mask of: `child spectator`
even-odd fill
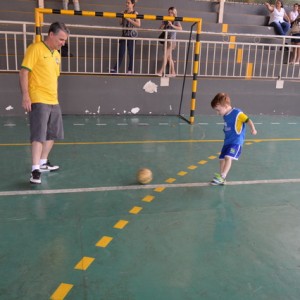
[[[232,164],[232,160],[238,160],[242,150],[242,148],[245,138],[246,129],[245,124],[248,124],[250,128],[253,135],[258,134],[253,123],[246,114],[243,113],[240,109],[232,107],[230,98],[227,94],[223,93],[218,93],[211,102],[211,106],[217,113],[219,115],[223,116],[224,122],[224,128],[223,130],[225,134],[224,144],[222,148],[221,153],[219,157],[220,161],[220,173],[216,173],[211,182],[212,185],[224,185],[226,182],[226,177],[230,169]]]

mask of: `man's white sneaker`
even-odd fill
[[[40,170],[36,169],[31,172],[30,183],[35,184],[41,184],[41,174]]]
[[[40,166],[40,172],[44,172],[55,171],[59,169],[59,166],[51,165],[50,161],[48,159],[47,162],[44,164]]]

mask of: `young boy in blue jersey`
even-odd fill
[[[232,160],[238,160],[241,153],[243,144],[245,139],[246,128],[245,124],[248,124],[253,135],[258,134],[253,123],[246,114],[243,113],[240,109],[232,107],[230,98],[227,94],[223,93],[218,93],[211,102],[211,107],[215,110],[217,114],[223,116],[224,122],[224,128],[223,130],[225,134],[224,143],[219,157],[220,161],[220,173],[216,173],[211,182],[212,185],[224,185],[226,182],[226,177],[230,169],[232,164]]]

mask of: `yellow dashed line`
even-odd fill
[[[96,258],[88,257],[83,257],[76,265],[74,268],[78,270],[86,270],[91,264],[95,259]]]
[[[215,156],[209,156],[208,158],[211,160],[218,158]]]
[[[239,48],[237,51],[237,57],[236,61],[237,63],[241,63],[242,61],[243,53],[243,49]]]
[[[222,24],[222,31],[223,33],[227,33],[228,31],[228,24]]]
[[[193,170],[199,167],[196,167],[198,166],[192,165],[188,167],[188,169]]]
[[[246,79],[250,79],[252,78],[253,68],[253,63],[247,63],[246,71],[246,75],[245,77]]]
[[[170,178],[166,180],[165,181],[165,182],[170,183],[172,183],[176,181],[176,179],[174,178]]]
[[[143,208],[142,207],[134,206],[129,212],[129,213],[134,214],[138,214]]]
[[[69,292],[73,287],[73,284],[61,283],[54,293],[51,295],[50,299],[53,300],[62,300],[66,297]]]
[[[180,176],[184,176],[188,173],[184,171],[181,171],[176,174]]]
[[[198,163],[198,164],[203,165],[207,163],[207,161],[205,160],[200,160]]]
[[[53,300],[64,300],[64,299],[72,288],[74,288],[72,284],[61,283],[54,293],[52,295],[50,299]],[[88,257],[83,257],[76,265],[74,268],[78,270],[86,270],[93,262],[96,258]],[[113,237],[107,236],[103,236],[96,244],[96,246],[104,248],[108,246],[113,239]],[[112,227],[118,229],[122,229],[126,227],[129,222],[125,220],[120,220]],[[131,214],[138,214],[143,208],[139,206],[133,206],[129,212]],[[146,195],[141,201],[148,202],[152,202],[156,197],[152,195]],[[159,187],[154,189],[155,192],[161,192],[165,190],[165,187]],[[176,178],[169,178],[164,182],[171,183],[176,182]],[[189,173],[185,171],[181,171],[176,174],[180,176],[184,176]],[[191,165],[187,167],[189,170],[193,170],[199,167],[195,165]],[[199,165],[203,165],[207,163],[207,160],[201,160],[197,162]],[[208,159],[212,160],[218,157],[213,155],[208,157]],[[251,145],[253,142],[246,142],[245,145]],[[261,141],[256,141],[259,142]]]
[[[128,221],[124,220],[119,220],[113,227],[117,229],[123,229],[128,223]]]
[[[108,236],[103,236],[96,244],[97,247],[101,247],[103,248],[107,247],[109,243],[113,240],[113,238]]]
[[[145,202],[149,202],[153,201],[155,197],[151,195],[148,195],[146,196],[141,200]]]
[[[235,49],[236,45],[235,43],[236,41],[236,36],[230,36],[230,39],[229,40],[231,44],[229,44],[229,49]]]

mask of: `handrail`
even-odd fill
[[[275,35],[205,32],[201,32],[201,43],[200,62],[198,76],[204,77],[227,78],[242,78],[269,79],[300,80],[300,75],[299,65],[287,64],[291,57],[292,51],[299,46],[284,44],[292,37]],[[81,34],[71,34],[69,38],[69,51],[75,56],[62,58],[62,74],[101,74],[110,75],[110,68],[117,59],[117,45],[120,39],[129,39],[113,35],[109,32],[121,31],[122,27],[109,26],[77,25],[69,24],[70,28],[85,30],[96,29],[97,33]],[[0,37],[4,42],[5,47],[1,49],[0,55],[5,59],[1,59],[0,72],[18,72],[26,47],[34,40],[34,22],[0,21],[0,24],[5,24],[7,28],[0,31]],[[151,29],[139,28],[139,37],[135,38],[135,75],[152,76],[156,74],[163,52],[163,48],[159,43],[158,35],[161,31],[157,29]],[[173,56],[176,63],[176,71],[178,76],[183,76],[187,65],[187,76],[192,77],[192,59],[194,52],[190,54],[187,62],[186,57],[189,31],[178,31],[177,47],[173,52]],[[126,75],[126,70],[122,67],[118,73]],[[20,31],[10,25],[20,25]],[[51,25],[45,22],[44,26]],[[125,56],[125,65],[128,60]]]

